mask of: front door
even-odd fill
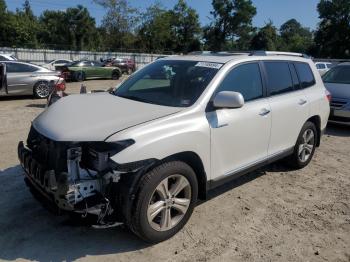
[[[214,180],[227,177],[252,166],[266,159],[270,134],[271,120],[270,107],[264,91],[261,75],[260,66],[258,62],[240,64],[233,68],[225,77],[219,86],[215,93],[222,91],[233,91],[241,93],[245,99],[245,103],[243,107],[238,109],[220,109],[211,111],[206,114],[211,128],[211,159],[212,175],[211,179]]]

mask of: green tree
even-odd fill
[[[95,50],[99,42],[99,36],[95,24],[95,19],[90,16],[89,12],[85,7],[78,5],[77,7],[69,8],[64,11],[52,11],[48,10],[44,11],[39,20],[41,25],[42,29],[39,35],[40,42],[48,47],[58,49],[88,50]]]
[[[256,50],[265,50],[269,51],[278,50],[280,49],[280,38],[278,34],[277,29],[270,20],[264,27],[260,28],[258,32],[253,38],[251,42],[251,48],[249,49]]]
[[[200,49],[200,44],[199,37],[201,30],[199,21],[199,17],[197,13],[194,9],[189,7],[184,0],[179,0],[172,11],[173,19],[173,27],[175,31],[176,42],[176,46],[175,51],[180,52],[186,53],[192,51]]]
[[[302,26],[298,21],[294,19],[291,19],[286,22],[280,27],[280,32],[281,38],[283,42],[284,48],[286,51],[295,52],[307,53],[310,49],[313,43],[313,37],[312,33],[308,28],[302,27]]]
[[[211,13],[213,17],[213,22],[208,26],[204,27],[204,39],[207,48],[215,51],[227,48],[234,49],[247,49],[254,30],[252,26],[252,20],[256,13],[256,9],[253,5],[251,0],[212,0],[213,10]]]
[[[164,8],[160,3],[161,2],[156,2],[155,4],[146,9],[146,11],[142,15],[142,19],[141,24],[138,30],[137,37],[137,46],[143,50],[147,52],[161,52],[174,49],[176,45],[174,30],[172,29],[173,25],[173,14]]]
[[[7,33],[5,39],[11,46],[20,47],[34,48],[38,47],[37,35],[40,29],[37,17],[33,13],[29,1],[26,0],[23,5],[22,9],[17,9],[15,15],[11,12],[7,12],[7,19],[5,23]]]
[[[318,29],[315,35],[315,39],[316,45],[317,55],[325,57],[336,58],[350,58],[350,0],[321,0],[317,7],[321,21]]]
[[[113,50],[124,48],[129,48],[134,45],[135,38],[134,33],[135,28],[138,21],[136,14],[138,13],[137,9],[131,7],[127,0],[94,0],[94,2],[100,5],[105,8],[107,12],[103,19],[101,28],[103,32],[104,37],[103,37],[105,48]]]

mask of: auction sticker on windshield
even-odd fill
[[[205,62],[199,62],[194,66],[199,67],[205,67],[210,68],[219,69],[221,68],[223,64],[219,63]]]

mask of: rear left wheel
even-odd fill
[[[177,161],[165,163],[157,167],[145,175],[142,179],[138,196],[135,203],[135,210],[130,222],[130,226],[131,230],[146,241],[154,243],[163,241],[175,235],[186,223],[189,219],[192,213],[197,200],[198,186],[196,176],[192,168],[185,163]]]
[[[314,154],[316,148],[318,135],[316,127],[314,123],[310,122],[306,122],[303,127],[300,133],[295,146],[293,154],[289,157],[288,161],[289,165],[295,168],[299,169],[304,167],[307,166],[310,162]]]

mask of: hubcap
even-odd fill
[[[149,202],[147,213],[148,222],[153,229],[159,231],[165,231],[169,230],[174,227],[182,220],[186,213],[189,207],[191,200],[191,187],[189,181],[183,175],[177,174],[168,177],[163,180],[156,188],[153,193]]]
[[[49,86],[45,83],[39,83],[36,88],[36,92],[39,97],[43,98],[48,96],[49,94]]]
[[[306,162],[310,157],[313,151],[314,146],[315,142],[315,138],[314,131],[311,129],[307,129],[303,134],[302,138],[302,142],[299,146],[298,154],[300,162]]]

